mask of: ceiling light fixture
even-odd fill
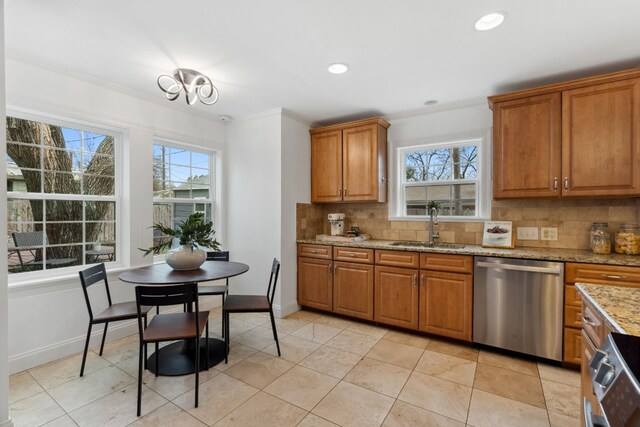
[[[334,63],[329,65],[328,70],[330,72],[334,74],[340,74],[344,73],[349,70],[347,64],[341,63]]]
[[[214,86],[210,78],[195,70],[179,68],[175,70],[173,76],[166,75],[162,75],[158,77],[157,83],[160,89],[165,92],[166,98],[171,101],[176,100],[179,96],[181,91],[184,90],[187,104],[192,105],[198,100],[204,104],[211,105],[217,102],[219,97],[218,89]]]
[[[476,30],[481,31],[485,31],[493,29],[497,27],[502,24],[505,18],[505,12],[493,12],[495,13],[490,13],[483,16],[475,23]]]

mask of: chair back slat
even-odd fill
[[[207,253],[207,261],[229,261],[229,251],[210,251],[208,252]]]
[[[16,232],[12,233],[13,240],[16,248],[39,248],[43,246],[48,244],[46,236],[43,231],[37,231],[33,232]]]
[[[101,263],[84,270],[79,271],[79,275],[85,300],[91,321],[93,318],[93,314],[89,297],[87,290],[88,287],[94,284],[102,281],[104,284],[107,296],[109,307],[112,303],[106,271],[104,263]]]
[[[279,274],[280,268],[280,262],[275,258],[274,258],[271,271],[267,293],[267,297],[269,301],[270,305],[274,304],[273,303],[275,292]]]
[[[197,283],[186,283],[186,284],[166,286],[136,286],[136,301],[139,306],[161,306],[197,303]]]

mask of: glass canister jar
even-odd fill
[[[615,252],[617,253],[635,255],[640,254],[640,226],[637,224],[622,224],[615,236]]]
[[[610,235],[608,227],[608,223],[593,223],[591,230],[590,239],[591,249],[593,253],[598,254],[609,254],[611,251],[611,242]]]

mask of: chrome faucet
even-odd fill
[[[429,245],[435,245],[436,241],[436,239],[439,239],[439,232],[434,230],[434,226],[439,224],[438,223],[438,214],[437,209],[434,207],[429,210],[430,215],[430,219],[429,240]]]

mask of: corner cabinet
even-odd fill
[[[493,111],[493,199],[554,197],[638,196],[640,192],[640,69],[635,69],[489,97],[489,104]]]
[[[320,128],[311,129],[311,198],[313,203],[374,201],[375,202],[386,202],[387,188],[387,129],[390,125],[382,119],[376,118]]]

